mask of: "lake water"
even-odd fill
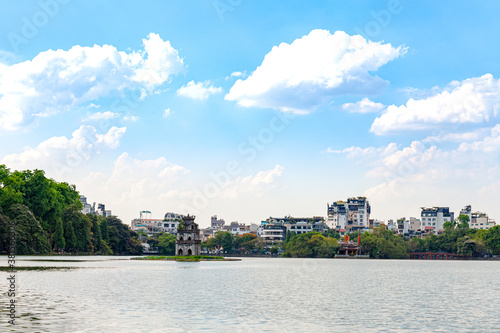
[[[225,262],[181,262],[118,260],[125,257],[72,257],[18,257],[18,266],[77,266],[83,269],[43,271],[18,271],[17,276],[17,326],[7,325],[7,273],[2,271],[0,285],[2,289],[0,331],[25,332],[180,332],[212,331],[217,332],[407,332],[500,332],[500,261],[438,261],[323,259],[245,258],[241,261]],[[32,258],[87,260],[75,263],[33,262],[23,260]],[[6,257],[2,256],[1,265],[6,266]]]

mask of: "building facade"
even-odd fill
[[[327,204],[327,225],[332,229],[339,230],[344,229],[348,232],[365,229],[369,229],[371,209],[369,202],[366,197],[361,197],[353,198],[355,197],[349,199],[346,201],[337,201],[331,204]]]
[[[490,219],[486,213],[478,212],[472,212],[471,205],[467,205],[460,211],[460,215],[467,215],[469,218],[469,228],[481,230],[479,229],[482,229],[486,230],[496,225],[496,223],[494,220]]]
[[[218,220],[217,215],[215,215],[211,217],[211,227],[216,229],[220,229],[224,226],[225,222],[224,219],[219,219]]]
[[[187,215],[183,219],[182,227],[177,230],[177,236],[175,253],[179,256],[201,255],[201,248],[200,231],[197,224],[194,221],[195,217]]]
[[[443,232],[443,224],[446,222],[450,222],[454,221],[454,213],[449,211],[449,207],[435,207],[429,208],[421,207],[422,211],[421,212],[421,226],[422,232],[429,233],[437,234]]]

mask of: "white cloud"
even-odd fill
[[[195,83],[194,81],[191,81],[177,90],[177,95],[186,97],[194,99],[203,100],[207,99],[211,94],[221,93],[223,88],[219,87],[215,87],[211,85],[210,81],[199,82]]]
[[[151,33],[143,40],[144,50],[128,52],[119,51],[113,46],[108,45],[87,47],[75,46],[68,50],[49,50],[38,54],[35,58],[3,68],[0,77],[0,128],[14,130],[29,124],[39,117],[45,117],[81,104],[95,101],[102,97],[119,93],[126,90],[141,89],[142,95],[152,93],[154,88],[168,81],[172,75],[176,75],[184,69],[183,61],[168,41],[163,41],[158,34]]]
[[[168,199],[165,194],[175,189],[189,186],[188,181],[185,177],[190,171],[186,168],[168,161],[163,157],[143,160],[131,157],[126,151],[117,158],[110,173],[102,172],[93,173],[77,184],[80,191],[90,198],[101,198],[106,204],[107,208],[112,209],[114,214],[120,217],[124,223],[129,223],[132,218],[137,217],[139,210],[152,210],[156,217],[163,217],[164,213],[170,209],[175,211],[179,201],[177,197]]]
[[[139,120],[139,117],[134,115],[128,114],[130,115],[125,115],[123,118],[124,121],[137,122],[135,121]]]
[[[377,112],[381,110],[385,107],[383,104],[374,102],[369,99],[365,97],[361,100],[355,103],[346,103],[342,105],[342,109],[351,113],[366,113]]]
[[[405,105],[398,106],[394,105],[389,106],[373,123],[370,131],[378,135],[407,130],[417,130],[435,128],[443,123],[450,124],[480,123],[488,121],[497,116],[500,105],[500,81],[493,78],[492,74],[486,74],[480,77],[470,78],[460,82],[456,81],[451,82],[448,86],[432,96],[417,100],[410,98]]]
[[[170,108],[168,108],[164,110],[163,114],[163,118],[167,118],[171,113],[171,112]]]
[[[131,157],[128,153],[123,153],[117,158],[111,171],[92,173],[77,183],[78,189],[89,198],[98,198],[106,203],[106,207],[110,209],[126,223],[129,223],[132,218],[138,217],[138,212],[145,209],[151,210],[156,218],[162,217],[165,212],[170,211],[181,213],[197,214],[197,221],[203,223],[202,215],[208,222],[210,214],[214,214],[212,208],[222,203],[225,207],[230,200],[234,204],[239,203],[242,198],[249,199],[259,197],[276,186],[277,181],[283,173],[283,167],[278,165],[268,170],[263,170],[251,175],[244,176],[230,177],[219,183],[209,177],[204,181],[199,179],[194,180],[197,176],[190,176],[190,172],[186,167],[170,162],[164,157],[143,160]],[[210,194],[205,195],[205,187],[209,188]]]
[[[330,100],[332,96],[347,94],[371,94],[377,92],[388,83],[370,73],[406,52],[406,48],[401,46],[395,48],[390,44],[367,41],[359,35],[351,36],[342,31],[336,31],[333,35],[327,30],[313,30],[308,34],[290,44],[284,43],[274,47],[265,57],[261,65],[245,80],[237,80],[226,96],[226,100],[236,101],[240,105],[246,107],[260,107],[277,109],[284,112],[301,113],[308,113],[313,111],[320,105]]]
[[[491,129],[485,128],[481,128],[476,130],[460,133],[441,133],[437,135],[428,137],[421,141],[426,143],[429,142],[441,142],[445,141],[452,142],[458,142],[471,141],[478,140],[487,136]]]
[[[42,142],[35,148],[29,147],[25,148],[23,152],[11,154],[6,156],[2,159],[2,163],[7,165],[13,169],[40,169],[45,170],[50,177],[54,177],[58,179],[64,179],[64,176],[70,174],[76,169],[80,167],[92,157],[110,149],[115,149],[119,146],[120,140],[126,132],[126,127],[121,128],[113,127],[105,134],[98,134],[96,128],[83,124],[80,128],[74,131],[69,139],[65,136],[57,137],[53,137]]]
[[[478,140],[470,142],[462,142],[457,148],[446,150],[418,141],[412,142],[409,146],[400,147],[395,143],[391,143],[386,146],[361,148],[357,147],[352,147],[342,150],[346,157],[358,164],[366,166],[365,181],[369,186],[364,193],[378,210],[388,212],[395,215],[382,218],[397,218],[401,216],[408,216],[411,212],[418,213],[420,206],[448,205],[457,210],[469,203],[479,204],[484,207],[479,209],[489,210],[491,214],[500,214],[497,203],[493,196],[488,197],[485,193],[489,189],[494,192],[500,176],[500,170],[497,166],[500,155],[500,124],[489,129],[489,133],[484,137]]]
[[[273,186],[277,179],[282,176],[284,168],[277,164],[273,169],[260,171],[254,175],[249,175],[245,177],[237,177],[236,179],[227,182],[222,186],[220,194],[222,198],[236,198],[239,196],[244,194],[254,196],[262,196],[266,189]]]
[[[242,77],[246,76],[246,72],[236,71],[234,72],[232,72],[230,76],[233,77]]]
[[[120,117],[121,114],[119,113],[115,113],[110,111],[106,111],[104,112],[99,112],[92,114],[89,115],[83,119],[84,122],[95,121],[103,120],[107,120],[114,119]]]

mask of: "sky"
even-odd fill
[[[201,228],[209,225],[212,214],[228,222],[259,223],[270,216],[326,216],[327,204],[355,196],[366,196],[372,207],[372,218],[383,220],[420,215],[420,207],[447,206],[457,214],[465,204],[499,221],[500,171],[498,164],[500,152],[500,42],[499,1],[289,1],[281,2],[234,0],[184,1],[105,1],[48,0],[16,2],[0,0],[0,162],[12,170],[41,169],[53,179],[70,183],[91,202],[103,203],[127,224],[143,210],[152,211],[152,218],[162,218],[167,211],[194,215]]]

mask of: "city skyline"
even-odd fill
[[[294,2],[289,6],[260,1],[250,2],[205,1],[193,8],[189,3],[163,2],[140,3],[127,2],[128,11],[121,11],[114,4],[100,3],[98,14],[93,1],[83,3],[51,0],[21,4],[5,2],[0,22],[0,141],[0,163],[12,169],[43,169],[50,178],[71,183],[91,201],[102,202],[127,224],[143,210],[152,211],[156,218],[168,212],[196,215],[199,226],[206,226],[214,214],[229,222],[256,223],[269,216],[326,216],[327,204],[350,197],[366,196],[372,206],[372,218],[383,220],[420,215],[420,207],[444,206],[457,213],[468,204],[498,220],[500,210],[494,199],[500,195],[500,132],[499,117],[500,65],[497,60],[500,43],[493,31],[500,26],[495,16],[500,6],[496,2],[466,3],[449,10],[453,2],[420,2],[402,1],[342,3],[319,2],[311,3]]]

